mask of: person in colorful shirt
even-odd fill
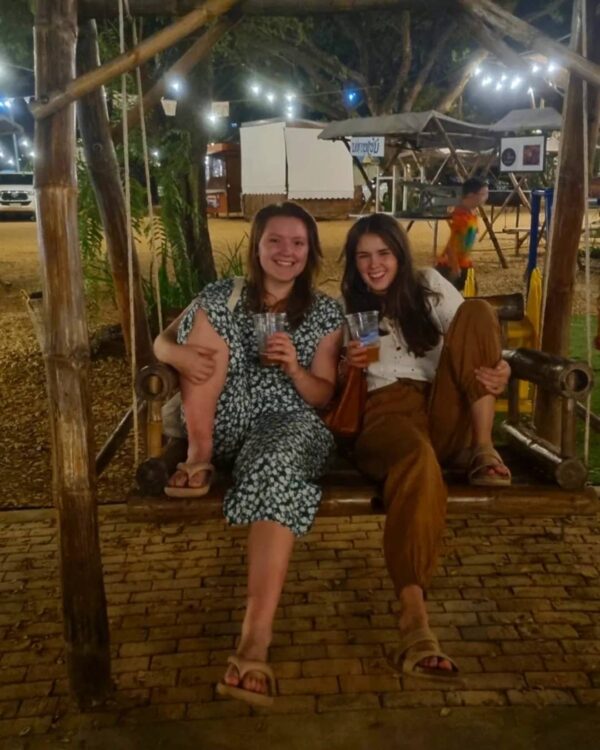
[[[477,215],[477,208],[481,206],[487,201],[489,192],[487,184],[478,178],[469,178],[462,185],[462,199],[459,205],[455,207],[450,220],[451,233],[448,243],[438,259],[436,270],[447,279],[461,292],[464,288],[468,271],[472,266],[471,254],[477,235],[478,228]]]

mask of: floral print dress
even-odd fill
[[[314,409],[305,402],[296,390],[290,378],[278,367],[260,366],[252,313],[247,310],[245,290],[231,312],[227,306],[235,284],[232,278],[209,284],[196,299],[179,325],[177,343],[185,344],[199,308],[205,312],[212,326],[229,346],[229,362],[226,382],[218,402],[214,430],[214,460],[219,465],[232,467],[233,486],[227,491],[224,501],[224,515],[231,524],[247,524],[261,520],[275,521],[287,527],[296,535],[306,533],[312,524],[321,498],[321,488],[314,482],[323,471],[334,443],[333,438]],[[317,291],[312,305],[299,326],[289,333],[296,349],[299,365],[309,369],[320,340],[343,325],[343,313],[337,301]]]

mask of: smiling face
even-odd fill
[[[396,257],[378,234],[364,234],[359,239],[356,250],[356,267],[361,277],[369,289],[376,294],[385,294],[390,287],[397,274],[399,265]]]
[[[258,259],[266,278],[270,278],[280,283],[290,282],[297,278],[306,267],[309,250],[308,232],[304,222],[297,218],[284,216],[269,218],[258,244]]]

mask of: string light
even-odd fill
[[[531,68],[532,73],[536,73],[540,70],[540,66],[538,64],[534,63]]]
[[[502,90],[503,88],[503,84],[502,82],[498,82],[495,87],[495,90],[498,91]]]
[[[482,70],[480,67],[476,67],[474,71],[474,76],[477,77],[482,74]]]
[[[510,89],[513,90],[519,87],[522,82],[522,81],[521,77],[517,76],[511,81],[510,85]]]
[[[151,151],[151,155],[155,158],[159,158],[160,154],[159,150],[157,149],[155,149]]]
[[[168,85],[169,90],[175,93],[181,93],[183,90],[183,83],[181,79],[177,78],[173,78],[169,80]]]
[[[548,64],[547,71],[548,73],[552,73],[557,69],[557,65],[553,62],[552,61]]]
[[[481,86],[484,87],[486,87],[491,84],[493,80],[491,76],[486,76],[481,82]]]
[[[253,83],[249,86],[251,91],[256,97],[260,94],[261,90],[261,86],[257,83]]]
[[[25,148],[28,148],[30,144],[27,138],[22,138],[19,144]]]
[[[218,119],[217,115],[212,112],[209,112],[206,117],[208,121],[211,125],[215,125],[217,123]]]
[[[287,92],[285,95],[285,97],[286,101],[291,102],[295,100],[296,98],[296,94],[292,92]]]
[[[271,104],[276,100],[276,96],[275,93],[270,91],[270,92],[267,93],[266,96],[267,101]]]

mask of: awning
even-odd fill
[[[559,112],[549,106],[548,108],[538,109],[529,108],[513,110],[506,115],[496,123],[489,126],[489,130],[496,133],[515,133],[532,130],[553,131],[562,129],[562,116]]]
[[[0,135],[20,134],[24,132],[22,127],[8,118],[4,116],[0,116]]]
[[[385,136],[400,144],[406,144],[413,148],[434,148],[445,147],[447,144],[437,125],[436,120],[440,123],[455,148],[473,151],[481,151],[494,147],[496,143],[496,137],[491,135],[487,126],[468,123],[431,110],[423,112],[412,112],[362,118],[355,118],[331,123],[320,133],[319,138],[326,140],[349,138],[355,136]]]

